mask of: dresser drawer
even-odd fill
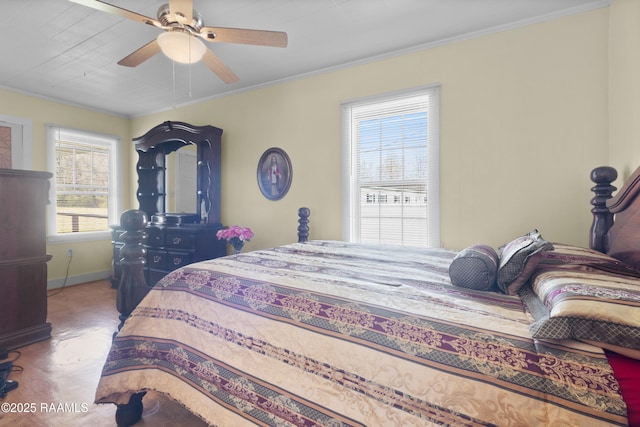
[[[149,268],[164,270],[168,269],[167,268],[167,255],[166,251],[153,250],[149,249],[147,253],[147,264]]]
[[[171,251],[166,254],[167,270],[173,270],[186,265],[192,263],[193,257],[192,253]]]
[[[152,287],[161,279],[165,276],[166,276],[167,272],[165,271],[147,269],[145,273],[145,277],[147,284],[148,287]]]
[[[193,234],[178,231],[170,230],[165,231],[165,247],[168,249],[195,249],[195,239]]]
[[[145,230],[147,235],[146,244],[149,246],[161,247],[164,246],[164,234],[162,228],[148,227]]]

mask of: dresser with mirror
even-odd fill
[[[220,197],[221,141],[222,129],[211,126],[195,126],[182,122],[165,122],[156,126],[143,135],[133,139],[138,158],[136,169],[138,180],[136,195],[139,205],[138,209],[146,213],[148,223],[145,229],[147,237],[145,242],[146,254],[145,279],[148,287],[154,286],[157,281],[175,269],[194,262],[215,258],[226,255],[226,242],[216,239],[216,233],[222,226],[220,222]],[[167,170],[168,156],[183,147],[195,147],[197,153],[196,168],[196,189],[175,188],[176,193],[182,191],[195,191],[196,206],[189,212],[167,212]],[[112,231],[114,257],[112,279],[112,286],[117,287],[120,280],[120,250],[124,243],[121,237],[123,230],[120,225],[114,225]]]

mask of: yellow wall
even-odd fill
[[[252,227],[256,235],[246,249],[261,248],[295,241],[296,211],[301,205],[311,208],[311,239],[341,239],[340,122],[340,101],[434,83],[441,83],[441,142],[442,246],[458,249],[480,241],[497,246],[537,226],[547,239],[584,245],[588,244],[590,169],[608,161],[608,10],[601,9],[577,15],[459,42],[369,64],[289,82],[132,120],[132,134],[140,134],[164,120],[186,121],[197,125],[211,124],[223,129],[222,222]],[[256,183],[256,164],[264,150],[275,145],[287,151],[293,163],[293,181],[289,195],[276,203],[262,197]]]
[[[123,178],[129,182],[128,207],[136,207],[134,166],[136,158],[129,140],[166,120],[183,121],[198,125],[210,124],[223,129],[222,218],[224,224],[250,226],[257,235],[245,248],[252,250],[296,241],[297,210],[301,205],[311,208],[311,239],[341,239],[340,103],[356,98],[437,83],[441,85],[441,188],[442,246],[457,249],[479,241],[497,246],[535,227],[548,239],[587,246],[590,221],[590,169],[605,163],[628,169],[640,162],[640,150],[633,143],[638,133],[633,118],[639,98],[634,78],[639,68],[638,3],[634,0],[614,0],[612,6],[529,26],[509,30],[242,93],[129,120],[1,91],[0,114],[32,118],[34,125],[34,169],[45,169],[44,122],[122,135],[128,169]],[[267,147],[284,148],[293,163],[293,182],[289,193],[281,201],[269,201],[260,194],[256,179],[257,161]],[[76,244],[76,254],[89,253],[83,273],[110,268],[110,247],[107,241],[96,244]],[[66,266],[65,248],[49,247],[54,256],[49,269],[49,280],[63,277]]]
[[[640,164],[640,10],[640,2],[636,0],[615,0],[610,7],[610,38],[609,42],[610,54],[610,133],[609,137],[610,165],[616,167],[619,172],[618,187]]]
[[[52,124],[87,130],[119,136],[123,145],[129,147],[131,136],[129,131],[130,122],[127,118],[87,110],[0,89],[0,114],[29,119],[32,123],[32,149],[33,153],[32,166],[33,170],[47,170],[46,157],[46,139],[45,132],[46,124]],[[93,242],[49,244],[46,251],[54,257],[48,264],[48,277],[50,282],[53,278],[62,283],[66,274],[68,261],[66,254],[68,248],[74,249],[74,256],[69,267],[70,283],[74,283],[73,277],[90,275],[94,273],[104,275],[110,268],[112,253],[111,245],[109,240]],[[126,150],[121,151],[125,153],[122,157],[124,178],[129,182],[129,157]],[[129,188],[126,188],[125,203],[130,199]]]

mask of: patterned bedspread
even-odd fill
[[[126,403],[133,392],[156,390],[176,400],[214,426],[416,426],[439,425],[470,426],[573,426],[626,425],[626,409],[606,358],[600,349],[574,342],[545,344],[531,340],[528,326],[534,321],[518,297],[455,288],[449,283],[448,266],[456,253],[441,249],[423,250],[364,246],[341,242],[315,241],[247,253],[194,264],[171,273],[158,283],[133,313],[115,339],[95,396],[98,403]]]

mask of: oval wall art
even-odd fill
[[[284,150],[276,147],[273,147],[266,150],[261,157],[258,163],[257,172],[257,179],[260,190],[265,197],[270,200],[280,200],[286,195],[290,187],[292,179],[292,167],[290,159]]]

